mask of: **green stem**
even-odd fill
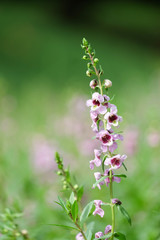
[[[88,54],[91,60],[92,65],[94,69],[98,79],[100,91],[101,95],[103,95],[102,84],[101,85],[100,75],[97,69],[94,64],[94,61],[92,56],[88,51]]]
[[[112,222],[112,231],[110,232],[114,233],[115,225],[115,215],[114,204],[112,203],[113,195],[113,187],[112,176],[112,172],[110,169],[110,194],[111,208]],[[111,239],[112,240],[114,239],[114,236],[112,236]]]

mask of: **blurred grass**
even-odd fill
[[[64,231],[62,236],[61,231],[43,224],[65,221],[62,213],[53,203],[59,191],[60,184],[52,169],[49,173],[37,173],[34,168],[31,155],[32,141],[39,133],[52,143],[56,142],[55,147],[66,155],[67,160],[70,164],[78,178],[85,184],[86,193],[90,193],[91,200],[98,197],[105,200],[106,190],[91,190],[90,186],[94,181],[92,174],[88,169],[88,162],[92,157],[82,156],[78,149],[76,136],[64,136],[55,121],[61,121],[67,115],[70,108],[68,103],[74,95],[89,96],[88,80],[84,73],[86,69],[85,62],[80,59],[83,53],[80,47],[80,43],[83,36],[87,38],[95,48],[105,73],[104,77],[113,80],[113,88],[110,92],[111,96],[115,94],[114,103],[118,105],[120,114],[125,118],[122,127],[134,125],[140,130],[140,138],[138,142],[138,151],[128,162],[128,179],[119,185],[114,184],[117,195],[125,204],[133,219],[133,227],[129,228],[119,214],[117,217],[119,224],[118,228],[127,233],[128,239],[143,239],[150,240],[155,239],[159,232],[158,228],[160,220],[159,213],[159,149],[149,147],[146,140],[148,132],[151,128],[159,130],[159,83],[160,72],[159,68],[160,56],[155,49],[121,37],[116,37],[106,32],[101,32],[95,29],[89,29],[82,24],[78,26],[64,22],[55,15],[51,20],[45,9],[33,5],[13,4],[8,5],[0,4],[0,28],[1,34],[0,57],[0,104],[1,114],[0,118],[1,128],[0,146],[1,176],[0,184],[1,196],[1,208],[17,203],[24,210],[25,218],[21,224],[28,227],[37,239],[70,239],[70,233]],[[119,13],[119,5],[110,4],[107,14],[105,5],[99,5],[99,13],[95,17],[98,24],[107,22],[111,27],[116,24],[126,28],[130,28],[147,35],[157,36],[158,20],[158,9],[154,9],[139,7],[139,18],[134,18],[135,8],[123,4]],[[103,221],[96,216],[97,223],[96,230],[98,231],[109,222],[109,213]],[[83,165],[84,175],[83,178],[79,169]],[[152,17],[146,21],[149,13]],[[3,120],[7,126],[2,127]],[[89,201],[86,194],[84,200]],[[90,126],[90,121],[84,123]],[[139,23],[142,18],[142,24]]]

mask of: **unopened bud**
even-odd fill
[[[27,235],[28,233],[29,232],[25,229],[24,229],[22,230],[21,231],[22,235]]]
[[[89,78],[91,75],[91,74],[90,70],[88,70],[87,69],[86,74]]]
[[[68,188],[67,185],[63,185],[63,190],[66,190]]]
[[[104,83],[105,88],[110,88],[112,86],[112,82],[108,79],[106,79],[105,78]]]
[[[87,60],[88,58],[85,54],[82,58],[82,59]]]
[[[74,189],[78,190],[76,189],[78,189],[78,185],[76,183],[74,186]]]
[[[84,46],[87,46],[88,45],[88,41],[84,38],[83,38],[82,42]]]
[[[122,203],[119,199],[115,198],[113,200],[112,198],[112,203],[117,205],[121,205]]]
[[[58,170],[57,175],[61,176],[59,175],[62,175],[62,173],[63,172],[59,171]]]
[[[94,63],[98,63],[99,61],[98,57],[97,59],[96,57],[94,60]]]
[[[99,82],[95,79],[93,79],[92,81],[91,79],[90,86],[93,90],[94,89],[97,87],[98,83]]]

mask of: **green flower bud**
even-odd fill
[[[63,185],[63,190],[67,190],[68,186],[67,188],[67,185]]]
[[[98,57],[97,59],[96,57],[94,60],[94,63],[98,63],[99,61]]]
[[[57,175],[61,176],[59,175],[62,175],[62,173],[63,172],[59,171],[58,170]]]
[[[90,70],[88,70],[87,69],[86,74],[89,78],[91,75],[91,74]]]
[[[83,45],[86,46],[88,45],[88,41],[84,38],[82,40]]]
[[[67,185],[67,182],[65,181],[62,183],[65,185]]]
[[[82,58],[82,59],[87,60],[88,58],[85,54]]]
[[[75,188],[77,190],[79,187],[76,183],[74,186],[74,190]]]
[[[63,165],[62,164],[58,164],[58,168],[61,169],[63,169]]]
[[[110,88],[112,85],[112,83],[109,79],[105,79],[104,82],[104,87],[106,88]]]
[[[93,65],[90,63],[91,62],[87,63],[87,67],[89,68]]]

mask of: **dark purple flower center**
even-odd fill
[[[111,136],[109,134],[105,134],[102,138],[102,142],[104,143],[108,143],[111,139]]]
[[[120,161],[121,160],[117,158],[113,158],[111,161],[111,164],[114,165],[119,166]]]
[[[97,100],[95,99],[91,102],[93,102],[93,105],[100,106],[100,102]]]
[[[118,119],[117,115],[113,114],[109,116],[109,122],[111,122],[111,123]]]
[[[108,103],[108,102],[105,102],[104,105],[107,109],[109,104]]]

